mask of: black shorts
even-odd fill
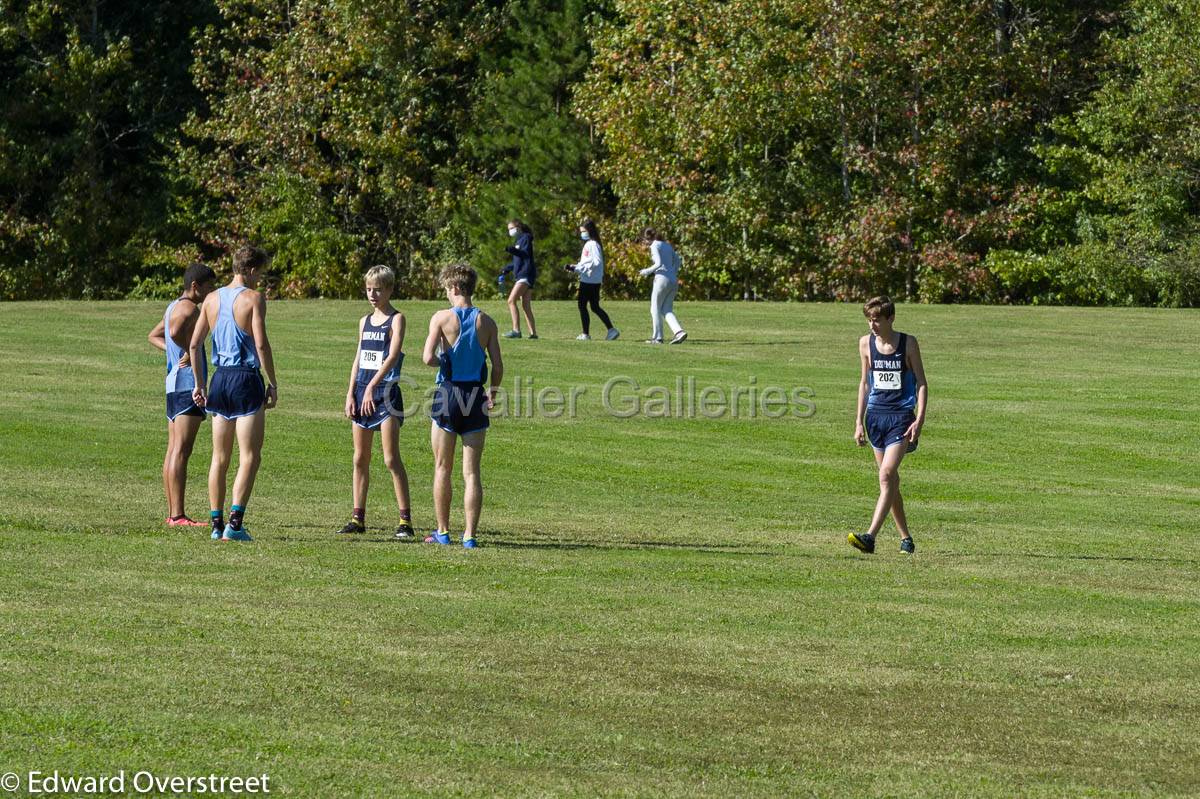
[[[205,418],[206,414],[204,410],[195,405],[193,398],[193,391],[189,390],[177,391],[166,394],[166,414],[168,421],[173,421],[179,416],[189,416]]]
[[[384,421],[390,418],[394,418],[400,426],[404,422],[404,410],[401,392],[398,383],[382,383],[376,386],[373,392],[373,398],[375,405],[375,412],[367,417],[359,414],[365,394],[366,384],[356,382],[353,395],[354,399],[356,414],[353,418],[354,424],[365,429],[375,430],[380,428]]]
[[[260,411],[265,403],[266,391],[265,383],[259,370],[253,367],[218,367],[212,378],[207,398],[206,411],[211,414],[215,414],[227,419],[234,419],[255,414]]]
[[[907,429],[916,420],[913,411],[907,411],[896,413],[881,412],[868,410],[866,416],[866,430],[868,438],[873,448],[881,451],[892,445],[904,440]],[[917,448],[918,442],[911,442],[905,452],[914,452]]]
[[[487,430],[490,424],[487,407],[488,391],[482,383],[460,383],[446,382],[438,385],[434,396],[430,414],[434,424],[445,431],[461,435]]]

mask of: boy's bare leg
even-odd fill
[[[906,538],[910,537],[902,497],[898,489],[893,503],[891,512],[894,522],[902,538]]]
[[[908,442],[902,441],[891,445],[882,453],[874,451],[879,468],[880,495],[867,534],[876,535],[893,506],[894,501],[900,496],[899,479],[899,466],[907,450]]]
[[[407,472],[399,452],[399,437],[400,425],[395,418],[386,418],[381,427],[381,439],[385,465],[391,474],[398,510],[403,518],[411,510],[409,484]]]
[[[171,425],[172,431],[170,436],[171,444],[168,450],[169,465],[165,466],[164,470],[169,481],[168,488],[169,504],[171,508],[170,514],[172,518],[184,515],[186,508],[186,495],[187,467],[203,417],[180,415]]]
[[[431,442],[435,463],[434,484],[433,488],[435,517],[438,531],[448,534],[450,522],[450,505],[452,494],[452,482],[451,478],[457,435],[443,430],[435,424],[431,424]]]
[[[227,420],[215,414],[211,416],[213,436],[213,446],[212,457],[208,479],[208,490],[211,510],[223,510],[226,490],[226,480],[236,429],[234,420]]]
[[[261,461],[261,451],[264,438],[265,424],[265,411],[261,410],[250,416],[246,416],[234,419],[239,452],[239,464],[233,487],[233,504],[244,508],[249,500]]]
[[[369,473],[374,431],[351,424],[354,450],[353,462],[352,507],[356,509],[365,509],[369,486]]]
[[[483,494],[481,482],[481,460],[485,441],[486,431],[480,431],[463,436],[463,474],[465,486],[464,495],[465,524],[464,531],[464,539],[471,538],[475,535],[481,510]]]
[[[175,518],[181,512],[174,481],[174,466],[175,458],[174,454],[176,433],[175,422],[168,420],[167,425],[168,440],[162,468],[162,477],[165,497],[168,503],[168,518]]]

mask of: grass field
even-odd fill
[[[901,556],[890,522],[873,558],[850,550],[845,534],[865,527],[877,490],[871,455],[851,443],[862,317],[856,306],[685,303],[680,310],[692,339],[681,347],[648,348],[645,304],[611,303],[623,339],[579,344],[573,303],[537,303],[543,340],[505,342],[506,382],[583,389],[576,418],[504,418],[493,423],[484,460],[485,507],[478,551],[390,542],[394,513],[380,456],[373,471],[367,537],[348,542],[331,535],[349,515],[350,431],[340,412],[360,302],[272,303],[268,317],[282,391],[279,408],[269,413],[264,463],[246,519],[256,543],[230,546],[162,526],[162,358],[144,340],[162,307],[140,304],[0,304],[0,772],[269,775],[272,795],[1183,796],[1200,794],[1200,703],[1192,683],[1200,652],[1200,557],[1196,553],[1200,387],[1190,353],[1200,321],[1197,311],[901,306],[896,327],[919,336],[930,381],[931,407],[920,450],[901,469],[917,556]],[[617,418],[603,409],[601,387],[614,374],[673,388],[679,375],[719,387],[778,385],[811,389],[812,418]],[[401,432],[419,529],[431,526],[429,423],[414,417]],[[432,303],[402,303],[411,323],[405,374],[433,383],[418,354]],[[192,462],[188,510],[203,516],[209,443],[206,424]],[[483,304],[506,327],[500,302]]]

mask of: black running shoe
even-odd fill
[[[365,526],[352,520],[336,533],[340,535],[351,534],[359,534],[367,532]]]
[[[850,533],[848,536],[848,541],[850,545],[867,554],[873,554],[875,549],[875,536],[870,534],[864,533],[860,534]]]
[[[397,539],[412,539],[415,535],[415,531],[409,522],[402,522],[396,529],[394,536]]]
[[[910,537],[901,539],[900,548],[900,552],[911,554],[915,553],[915,544],[912,538]]]

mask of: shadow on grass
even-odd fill
[[[1036,559],[1092,561],[1111,562],[1160,563],[1178,565],[1200,565],[1200,560],[1185,558],[1179,558],[1125,555],[1056,554],[1050,553],[1018,552],[999,553],[993,552],[954,552],[948,551],[940,554],[951,557],[966,558],[1001,559],[1013,559],[1017,558]]]
[[[587,541],[568,539],[549,540],[545,539],[514,538],[494,530],[481,530],[477,536],[481,547],[505,549],[561,550],[586,550],[609,551],[624,550],[667,551],[676,550],[717,554],[771,556],[780,555],[780,551],[756,549],[736,544],[668,542],[636,540],[607,540]],[[341,535],[328,530],[328,526],[313,524],[280,525],[280,529],[320,531],[325,534],[318,538],[283,535],[270,536],[271,541],[289,543],[319,543],[328,541],[358,544],[392,544],[397,545],[424,544],[425,532],[420,532],[412,538],[398,539],[386,531]],[[452,544],[461,546],[461,539],[456,535]]]

